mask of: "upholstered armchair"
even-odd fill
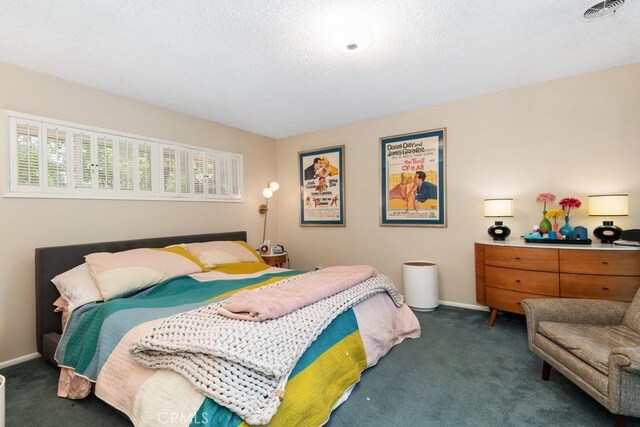
[[[553,367],[590,395],[615,415],[615,425],[625,425],[626,416],[640,417],[640,289],[631,303],[613,301],[578,299],[526,299],[522,301],[527,321],[528,343],[529,349],[543,359],[542,379],[546,381]]]

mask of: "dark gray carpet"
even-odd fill
[[[440,307],[434,312],[417,314],[422,326],[423,338],[407,341],[396,347],[373,368],[366,371],[347,402],[333,413],[329,426],[497,426],[613,426],[613,415],[557,372],[552,370],[550,382],[540,380],[542,361],[527,350],[525,318],[517,315],[501,314],[494,328],[486,327],[488,313],[449,307]],[[28,425],[105,426],[129,425],[128,421],[93,396],[80,402],[56,398],[57,370],[41,358],[0,370],[7,379],[7,427]],[[633,418],[628,426],[640,427],[640,419]]]

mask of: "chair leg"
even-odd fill
[[[549,379],[551,369],[551,365],[545,361],[543,359],[542,376],[542,380],[544,381],[548,381]]]
[[[627,416],[616,414],[614,414],[614,426],[617,427],[625,427],[627,424]]]

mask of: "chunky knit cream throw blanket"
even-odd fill
[[[377,293],[386,291],[397,306],[402,305],[403,299],[390,279],[383,275],[377,275],[339,293],[306,306],[284,316],[260,322],[231,319],[217,313],[223,302],[212,304],[168,318],[152,329],[150,333],[131,346],[130,352],[137,361],[146,367],[171,370],[183,375],[195,388],[221,405],[230,409],[250,424],[266,424],[271,420],[284,396],[284,389],[290,374],[304,352],[333,319],[354,305]],[[277,286],[296,279],[292,277],[269,286]]]

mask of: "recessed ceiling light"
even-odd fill
[[[583,14],[584,19],[588,21],[592,21],[604,18],[613,15],[625,5],[625,0],[606,0],[595,4],[588,8]]]

